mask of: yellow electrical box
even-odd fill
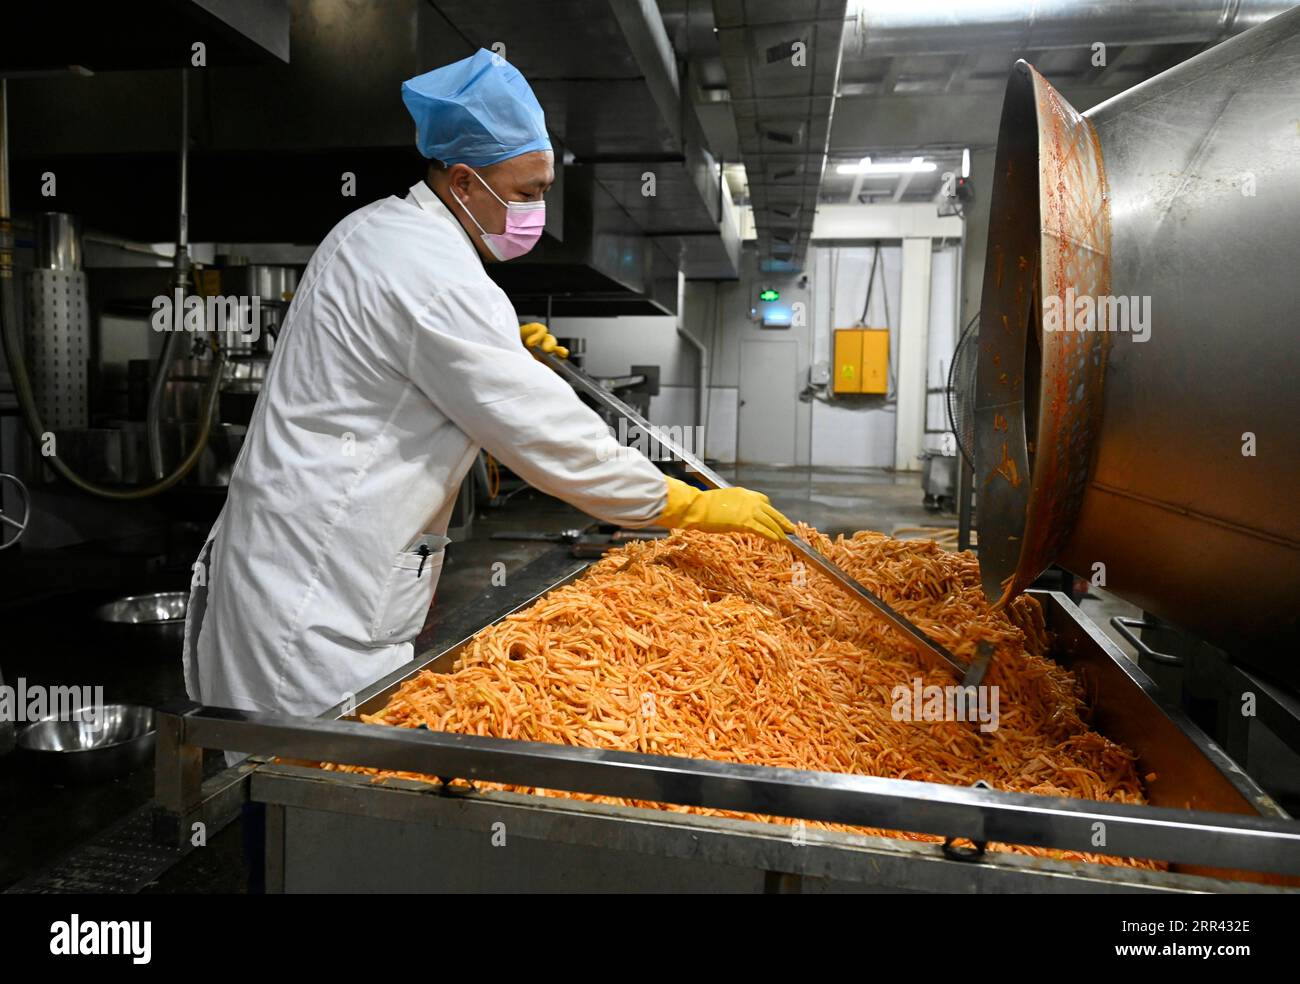
[[[888,393],[889,345],[889,329],[863,329],[862,334],[862,393],[883,395]]]
[[[834,394],[868,394],[880,395],[888,393],[889,329],[835,329],[834,334],[834,356],[831,389]]]
[[[834,359],[831,383],[832,393],[861,393],[862,330],[840,329],[834,331]]]

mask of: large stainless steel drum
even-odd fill
[[[1023,61],[1011,71],[1001,122],[982,303],[976,418],[981,568],[988,597],[1020,591],[1053,561],[1083,576],[1102,575],[1106,588],[1255,664],[1296,681],[1300,607],[1300,436],[1300,69],[1300,9],[1293,9],[1081,114]]]

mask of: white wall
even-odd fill
[[[652,423],[664,426],[687,426],[696,424],[696,394],[698,387],[697,353],[676,331],[676,316],[581,317],[555,317],[550,330],[558,337],[580,337],[586,340],[586,370],[596,376],[626,375],[633,364],[660,365],[660,394],[651,398],[650,415]]]
[[[798,355],[791,369],[802,389],[814,364],[831,361],[832,328],[853,327],[861,321],[873,246],[811,246],[803,274],[771,275],[758,273],[752,248],[746,248],[738,281],[687,283],[686,327],[710,348],[707,456],[722,462],[737,461],[738,404],[743,387],[739,365],[743,341],[794,340]],[[675,316],[555,318],[552,330],[556,335],[583,337],[587,344],[587,369],[598,376],[626,374],[634,363],[661,366],[661,393],[651,401],[651,421],[664,426],[696,425],[697,353],[677,332]],[[890,399],[856,404],[816,399],[810,402],[791,401],[786,410],[796,419],[795,463],[823,467],[894,467],[896,410]],[[942,388],[957,336],[956,301],[957,247],[949,246],[932,252],[926,368],[929,387]],[[891,329],[891,390],[895,383],[902,286],[902,247],[897,239],[880,246],[881,265],[864,325]],[[767,285],[780,290],[783,307],[797,301],[806,304],[806,323],[779,330],[763,329],[758,322],[758,292]],[[946,427],[943,397],[937,394],[927,398],[927,427]],[[942,436],[926,435],[923,447],[940,449]]]

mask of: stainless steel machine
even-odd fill
[[[1293,9],[1081,114],[1026,63],[1013,69],[1003,109],[982,301],[975,426],[980,558],[986,594],[992,599],[1024,589],[1053,561],[1084,578],[1100,574],[1105,588],[1227,651],[1235,659],[1300,688],[1300,514],[1295,507],[1300,475],[1300,348],[1294,337],[1300,255],[1300,163],[1294,117],[1300,101],[1300,9]],[[1092,331],[1052,330],[1043,322],[1050,305],[1087,315],[1086,297],[1097,302]]]
[[[180,120],[175,251],[166,258],[149,245],[83,230],[79,217],[63,212],[36,212],[30,223],[31,254],[20,248],[9,200],[8,81],[0,78],[0,326],[5,358],[0,397],[11,396],[18,414],[1,429],[4,463],[32,490],[31,510],[37,532],[56,529],[46,547],[103,534],[93,520],[80,529],[82,508],[54,493],[57,478],[77,490],[114,502],[151,498],[180,484],[215,491],[226,486],[266,370],[276,332],[297,286],[297,265],[248,263],[246,258],[209,256],[197,271],[189,239],[189,92],[187,71],[179,72]],[[115,259],[96,271],[101,296],[96,298],[87,268],[87,239]],[[10,491],[0,488],[0,509],[15,507]]]
[[[1294,128],[1300,97],[1300,9],[1229,41],[1082,115],[1026,64],[1013,71],[1004,108],[981,319],[976,427],[982,576],[990,599],[1021,592],[1053,560],[1084,574],[1103,562],[1109,588],[1239,653],[1244,661],[1282,676],[1294,665],[1300,581],[1300,530],[1294,507],[1297,348],[1288,334],[1297,299],[1295,230],[1300,227],[1300,162]],[[1300,888],[1300,825],[1186,716],[1163,701],[1150,679],[1061,593],[1037,592],[1055,641],[1051,656],[1085,681],[1099,730],[1135,750],[1151,803],[1138,806],[363,725],[357,714],[379,710],[402,681],[423,669],[448,670],[464,643],[430,653],[318,719],[297,719],[185,704],[160,714],[157,767],[159,836],[185,838],[194,821],[217,822],[247,800],[266,806],[267,885],[273,890],[590,889],[786,891],[1274,891]],[[943,843],[921,843],[472,788],[480,780],[936,835]],[[1150,341],[1104,332],[1045,332],[1044,297],[1076,295],[1150,298]],[[1155,872],[1033,858],[987,850],[990,841],[1156,859],[1168,867]],[[327,761],[423,773],[437,782],[373,781],[304,764]],[[238,749],[259,757],[204,784],[202,748]],[[1258,454],[1242,454],[1247,431],[1257,438]]]
[[[257,299],[257,332],[172,333],[165,348],[166,361],[157,356],[125,359],[120,350],[147,352],[153,333],[147,315],[147,296],[112,297],[93,318],[89,310],[87,272],[80,268],[81,241],[74,216],[45,212],[37,228],[59,234],[47,248],[38,236],[37,267],[18,272],[26,286],[24,359],[34,401],[61,464],[88,483],[87,491],[126,499],[153,485],[193,454],[194,460],[174,484],[193,490],[220,490],[227,485],[267,370],[276,332],[293,294],[298,268],[255,264],[208,267],[203,276],[208,291],[249,307]],[[46,505],[42,493],[55,479],[41,445],[21,438],[14,442],[12,467],[38,497],[37,509]],[[114,269],[94,271],[106,293],[118,292]],[[115,341],[109,346],[99,326],[111,316]],[[216,363],[208,338],[219,338],[220,367]],[[152,286],[165,296],[161,274]]]

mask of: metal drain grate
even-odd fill
[[[152,803],[146,804],[78,847],[50,867],[13,885],[5,894],[83,893],[131,894],[139,891],[180,860],[188,851],[159,845],[152,840]]]

